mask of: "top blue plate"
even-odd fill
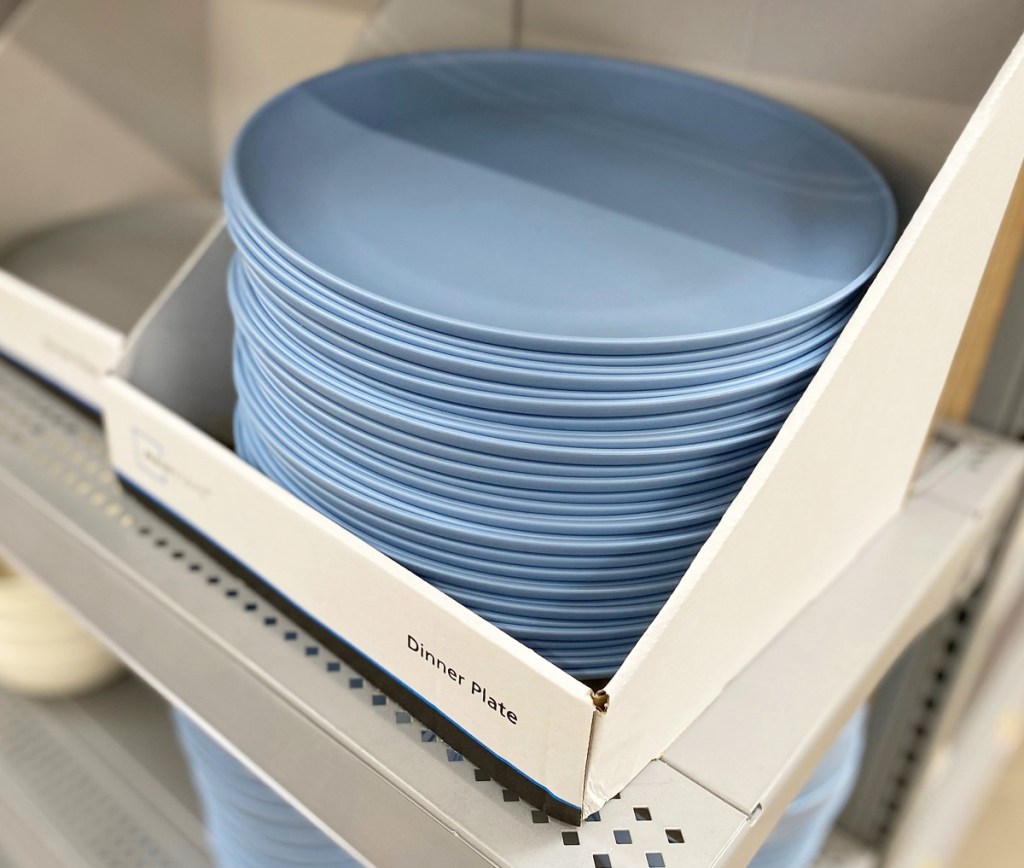
[[[249,213],[287,260],[337,293],[405,322],[501,346],[588,353],[671,352],[771,333],[840,303],[876,271],[892,243],[896,226],[895,202],[883,178],[859,152],[832,131],[791,109],[741,90],[678,71],[585,56],[527,52],[487,51],[405,56],[345,67],[292,88],[263,107],[240,134],[228,171],[229,207]]]

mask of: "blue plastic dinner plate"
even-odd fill
[[[188,747],[194,773],[203,777],[204,781],[222,793],[244,802],[247,809],[258,812],[270,819],[278,819],[290,809],[273,790],[238,764],[236,760],[221,749],[218,745],[197,743],[193,741]]]
[[[201,757],[193,765],[195,774],[201,777],[205,789],[215,795],[222,806],[237,814],[244,813],[269,825],[284,827],[295,824],[296,811],[259,780],[239,777],[229,767],[217,762],[215,758]]]
[[[600,640],[591,642],[586,640],[576,638],[570,643],[564,640],[550,639],[539,639],[531,640],[531,647],[536,650],[541,649],[555,653],[563,653],[569,649],[578,649],[581,653],[591,655],[604,654],[609,655],[627,653],[635,644],[635,639],[619,640]]]
[[[750,467],[746,466],[717,477],[661,489],[615,492],[584,492],[543,491],[535,488],[519,489],[503,485],[478,482],[422,468],[369,451],[350,443],[338,452],[381,475],[444,496],[456,494],[462,501],[493,507],[560,515],[617,515],[638,514],[663,508],[682,508],[737,493],[748,476]]]
[[[449,456],[418,452],[407,443],[392,444],[373,432],[364,433],[354,427],[338,434],[372,452],[387,456],[456,480],[463,480],[464,485],[476,484],[505,487],[524,492],[548,492],[552,498],[564,496],[626,499],[630,502],[651,496],[686,495],[691,486],[714,482],[728,474],[749,474],[765,450],[751,450],[723,457],[720,462],[706,465],[697,465],[690,469],[631,476],[583,475],[567,475],[551,471],[545,464],[538,467],[523,466],[520,470],[496,469],[456,460]],[[244,410],[246,404],[239,404],[239,411]]]
[[[548,587],[548,596],[557,597],[560,591],[601,595],[606,587],[627,583],[642,587],[646,584],[678,578],[706,539],[702,534],[696,543],[659,551],[622,555],[593,552],[574,554],[549,554],[481,546],[448,539],[442,535],[389,526],[387,522],[356,514],[343,514],[330,497],[295,486],[297,496],[373,546],[429,580],[458,581],[471,588],[476,582],[488,589],[492,582],[533,583]],[[267,474],[277,481],[290,481],[278,470],[272,467]]]
[[[321,285],[282,258],[261,238],[258,229],[249,222],[243,210],[231,207],[230,176],[225,176],[226,205],[230,218],[228,227],[251,272],[262,276],[268,290],[276,292],[281,302],[296,305],[315,318],[320,318],[326,323],[351,322],[368,341],[375,336],[394,351],[426,352],[442,361],[447,356],[470,365],[508,367],[513,374],[519,370],[544,374],[570,374],[624,376],[635,374],[672,372],[681,368],[753,361],[776,353],[819,332],[845,322],[858,300],[858,292],[834,308],[830,307],[790,326],[745,341],[725,342],[674,353],[651,353],[605,356],[533,351],[480,343],[426,329],[385,316],[351,301]]]
[[[651,555],[655,559],[629,566],[616,566],[624,559],[610,556],[603,564],[600,557],[548,556],[480,548],[474,556],[448,551],[436,543],[423,542],[432,538],[426,534],[416,534],[416,540],[373,523],[346,517],[341,525],[427,581],[448,583],[473,591],[508,594],[548,601],[601,601],[629,599],[633,596],[666,595],[673,590],[699,550],[699,545]],[[319,510],[331,516],[330,505],[315,496],[307,495],[302,498]],[[472,551],[474,547],[462,545],[462,549]],[[548,562],[537,566],[546,557]]]
[[[372,351],[352,354],[347,348],[355,345],[311,324],[307,329],[296,317],[269,309],[235,268],[232,272],[232,302],[236,317],[264,347],[280,359],[308,370],[332,372],[337,383],[347,390],[352,388],[372,399],[386,400],[389,395],[402,395],[401,406],[409,406],[407,395],[430,396],[452,404],[451,412],[444,414],[457,422],[460,407],[485,407],[500,399],[521,405],[512,413],[525,409],[527,400],[547,407],[564,406],[561,415],[572,416],[571,408],[581,406],[590,392],[514,386],[423,369]],[[626,408],[635,400],[642,411],[653,401],[665,402],[671,411],[688,408],[691,396],[704,400],[718,389],[729,395],[735,387],[742,389],[752,378],[769,390],[778,384],[803,379],[818,367],[831,348],[833,336],[828,335],[797,348],[773,367],[718,382],[711,381],[703,374],[691,376],[693,383],[658,389],[593,393],[601,403]]]
[[[653,618],[649,618],[643,623],[620,625],[570,622],[542,621],[535,617],[514,621],[508,620],[515,617],[478,609],[476,613],[531,649],[533,641],[559,638],[568,641],[597,641],[602,640],[619,645],[632,647],[643,635]],[[567,644],[564,650],[560,651],[554,648],[545,648],[543,655],[549,660],[557,655],[564,660],[573,656],[572,645]],[[620,663],[627,652],[610,652],[604,657],[609,658],[616,657]]]
[[[850,761],[858,762],[866,741],[867,708],[861,705],[854,713],[849,721],[840,732],[830,749],[816,767],[812,774],[790,807],[797,810],[806,805],[814,805],[820,803],[837,780],[846,776]]]
[[[652,556],[666,559],[628,566],[613,566],[615,558],[608,558],[608,564],[590,568],[573,567],[571,556],[561,558],[564,563],[530,567],[520,562],[526,558],[498,550],[482,550],[476,558],[406,539],[400,534],[385,534],[382,528],[357,520],[346,520],[343,526],[429,582],[443,582],[477,592],[509,594],[554,602],[628,599],[635,595],[664,595],[673,590],[700,548],[700,544]],[[590,556],[578,559],[600,562],[600,558]],[[310,504],[319,507],[311,498]]]
[[[524,635],[529,635],[530,630],[538,630],[536,638],[542,638],[541,631],[549,631],[543,638],[554,639],[582,639],[593,642],[599,639],[612,639],[618,637],[622,644],[643,632],[651,623],[653,616],[635,616],[592,620],[583,625],[571,618],[554,616],[532,615],[526,616],[492,612],[483,607],[473,607],[476,611],[505,625],[511,630],[523,631]]]
[[[625,593],[620,601],[587,601],[559,602],[539,599],[526,599],[499,592],[491,593],[467,589],[458,585],[435,580],[431,584],[468,608],[475,610],[483,609],[508,615],[547,618],[562,618],[576,623],[605,622],[619,618],[653,617],[661,610],[669,594],[665,593],[652,597],[643,597]]]
[[[438,546],[465,546],[470,553],[481,550],[508,551],[510,557],[524,557],[530,554],[550,554],[582,559],[588,556],[598,558],[619,555],[647,555],[658,557],[655,553],[689,548],[705,540],[717,522],[717,518],[710,518],[667,531],[637,534],[611,534],[603,536],[533,532],[492,527],[475,522],[451,519],[407,504],[400,504],[353,482],[344,492],[328,491],[290,473],[285,478],[291,491],[301,496],[312,492],[321,504],[329,504],[330,514],[342,523],[350,520],[380,523],[386,533],[399,535],[412,531],[436,536]],[[254,455],[253,464],[266,472],[266,460]],[[243,431],[242,448],[248,453],[251,449]]]
[[[611,666],[575,666],[570,662],[564,662],[554,659],[549,661],[578,680],[587,683],[603,683],[610,679],[622,664],[625,658],[625,655],[617,660],[616,664]]]
[[[459,434],[481,432],[496,440],[554,445],[572,444],[577,433],[580,447],[619,449],[683,445],[700,439],[699,431],[709,432],[708,439],[733,436],[779,419],[783,407],[795,405],[810,379],[810,374],[777,388],[766,388],[749,396],[714,406],[674,413],[630,418],[590,418],[543,417],[464,407],[386,387],[372,386],[358,376],[316,361],[308,370],[289,353],[282,354],[267,346],[265,333],[246,319],[237,323],[236,344],[255,358],[262,371],[279,382],[279,387],[290,399],[293,392],[314,398],[330,413],[336,406],[349,407],[354,401],[391,421],[392,417],[417,421],[423,426]],[[254,328],[257,340],[251,341],[248,335]],[[608,423],[592,427],[591,422]]]
[[[771,388],[763,380],[778,375],[773,370],[752,379],[761,387],[751,390],[749,377],[739,384],[739,395],[728,389],[717,394],[711,389],[696,390],[695,405],[681,411],[648,413],[648,406],[643,416],[584,416],[580,417],[546,416],[534,413],[520,413],[475,406],[454,404],[450,401],[387,385],[353,371],[342,372],[345,383],[385,394],[404,406],[428,408],[441,413],[455,424],[473,424],[481,420],[521,432],[519,436],[545,436],[546,429],[552,429],[556,435],[560,429],[587,434],[611,432],[630,434],[642,432],[647,435],[656,429],[691,426],[720,421],[724,423],[741,421],[747,412],[767,407],[788,398],[797,399],[813,373],[813,364],[805,376],[794,379],[783,374],[783,383]],[[268,325],[258,304],[249,318],[235,304],[240,326],[250,326],[272,352],[280,338],[273,324]],[[317,358],[312,371],[332,370],[332,366]],[[282,357],[293,365],[302,363],[286,351]],[[621,401],[610,406],[621,408]],[[532,430],[539,431],[536,435],[528,434]]]
[[[719,520],[731,502],[732,497],[724,497],[716,501],[681,509],[654,510],[638,515],[613,516],[608,518],[538,515],[524,511],[467,506],[456,497],[441,498],[412,489],[391,484],[386,480],[360,472],[354,467],[338,468],[336,462],[330,467],[309,453],[304,458],[281,451],[276,456],[293,471],[303,477],[309,485],[342,499],[353,486],[368,496],[377,496],[398,506],[419,509],[445,517],[449,520],[483,524],[491,527],[539,533],[598,536],[668,532],[692,525],[700,525]]]
[[[329,386],[346,395],[360,383],[366,389],[394,395],[402,406],[413,406],[426,398],[434,398],[447,413],[459,414],[464,407],[486,409],[514,414],[578,418],[595,416],[612,418],[654,416],[725,404],[805,380],[814,372],[827,355],[830,345],[821,347],[775,368],[721,383],[678,389],[626,393],[570,391],[546,394],[501,394],[498,386],[474,388],[433,381],[397,372],[349,358],[345,366],[330,363],[324,356],[338,351],[311,333],[303,343],[283,343],[279,333],[280,325],[268,320],[264,311],[251,295],[244,294],[238,282],[232,281],[232,304],[237,328],[265,354],[273,355],[276,361],[303,376],[317,378],[323,388]]]
[[[845,728],[806,786],[787,809],[751,863],[751,868],[808,868],[812,865],[836,819],[852,792],[860,767],[865,742],[864,723],[865,715],[862,707]]]
[[[224,828],[246,840],[254,851],[271,860],[268,865],[297,865],[322,864],[324,858],[337,851],[337,847],[313,825],[293,809],[291,819],[277,824],[260,817],[254,817],[230,804],[221,804],[220,819]]]
[[[513,489],[492,487],[490,491],[474,490],[453,477],[445,479],[438,474],[426,476],[427,471],[414,472],[410,469],[396,466],[379,457],[358,454],[346,447],[337,451],[343,455],[354,454],[353,461],[382,477],[418,490],[450,498],[454,497],[464,504],[474,504],[490,509],[510,510],[540,515],[569,516],[576,518],[619,518],[669,510],[681,510],[735,496],[747,476],[746,472],[725,477],[713,486],[693,485],[681,496],[673,490],[663,493],[653,492],[646,501],[598,502],[594,500],[568,500],[564,502],[544,500],[531,500],[529,492],[519,492]]]
[[[651,490],[615,492],[585,491],[578,493],[541,490],[537,488],[520,489],[505,485],[473,481],[466,478],[420,467],[366,448],[351,440],[343,441],[339,438],[335,442],[336,453],[378,475],[419,489],[448,497],[455,496],[466,502],[497,508],[558,515],[599,516],[636,514],[668,508],[683,508],[736,494],[749,474],[750,464],[745,464],[718,477],[691,482],[682,490],[677,486]]]
[[[297,862],[272,854],[266,854],[249,839],[230,829],[225,829],[222,824],[210,822],[208,826],[208,837],[215,856],[215,864],[221,868],[267,868],[272,865],[276,868],[357,868],[361,863],[337,847],[332,851],[326,851],[319,860],[310,862]]]
[[[635,645],[637,640],[632,641],[622,646],[617,650],[609,645],[609,650],[574,650],[542,647],[533,640],[528,641],[527,646],[550,661],[564,668],[600,667],[611,674],[618,668]]]
[[[452,539],[443,534],[397,526],[392,522],[346,509],[344,502],[308,484],[248,433],[242,429],[239,448],[242,456],[269,477],[305,502],[400,561],[415,559],[425,569],[451,576],[465,569],[470,576],[480,574],[501,579],[509,578],[550,583],[558,581],[574,587],[581,582],[588,584],[625,581],[653,580],[677,574],[699,550],[704,540],[663,550],[624,554],[542,553],[474,544]]]
[[[231,271],[232,297],[237,316],[254,317],[253,326],[276,342],[281,353],[295,355],[300,359],[312,353],[323,367],[340,368],[347,373],[358,375],[358,381],[371,391],[385,384],[400,390],[413,383],[392,381],[387,372],[392,368],[407,375],[405,381],[421,375],[461,390],[471,388],[506,393],[509,387],[488,379],[462,379],[446,374],[439,374],[376,351],[361,349],[351,341],[293,312],[275,307],[272,301],[244,277],[241,261],[236,259]],[[716,373],[726,372],[730,377],[767,372],[790,362],[807,361],[809,371],[815,368],[822,350],[827,350],[841,328],[837,326],[824,333],[818,333],[784,352],[753,365],[715,368]],[[612,382],[631,391],[615,393],[621,397],[634,394],[632,390],[635,386],[637,397],[651,397],[655,392],[639,384],[640,377],[630,381],[591,378],[578,380],[578,386],[600,390]],[[686,372],[668,391],[659,389],[665,395],[686,391],[689,387],[684,379],[697,386],[713,384],[716,380],[706,374],[707,370]],[[536,418],[529,429],[515,426],[503,426],[518,431],[519,437],[568,436],[564,431],[547,432],[533,428],[539,424]],[[666,436],[664,431],[651,430],[641,430],[617,435],[652,439]],[[610,437],[608,432],[571,432],[572,437],[584,434],[587,438]],[[536,396],[552,398],[561,393],[530,387]],[[743,421],[743,417],[719,421],[719,425]],[[564,400],[574,400],[578,392],[570,391]],[[355,349],[355,358],[343,347],[342,343]],[[641,417],[637,423],[643,427],[646,417]],[[448,412],[451,423],[459,420]]]
[[[276,382],[278,395],[290,400],[297,390],[319,404],[323,412],[332,417],[350,418],[355,414],[413,436],[489,455],[560,464],[613,465],[668,464],[742,449],[771,441],[792,409],[793,399],[729,424],[724,422],[695,429],[677,429],[632,435],[621,432],[601,438],[595,436],[574,438],[570,432],[539,431],[535,437],[530,430],[516,431],[482,422],[476,424],[366,390],[356,384],[342,384],[348,373],[335,368],[333,384],[325,384],[327,370],[264,352],[263,344],[248,342],[249,330],[243,325],[239,329],[262,371],[266,371],[265,381]]]
[[[663,605],[813,376],[893,241],[896,215],[891,194],[874,168],[840,137],[798,113],[755,95],[675,71],[578,55],[487,51],[400,57],[347,67],[291,89],[262,108],[241,133],[224,176],[225,210],[239,251],[228,284],[235,319],[236,443],[240,455],[294,494],[580,679],[610,676]],[[226,819],[227,835],[257,819]]]
[[[573,639],[577,641],[617,640],[623,645],[628,640],[634,643],[643,635],[653,618],[647,618],[639,621],[602,623],[588,622],[584,624],[566,620],[542,619],[536,616],[522,617],[498,613],[480,608],[473,608],[476,613],[513,637],[527,644],[536,639]],[[572,653],[567,647],[566,654]]]
[[[229,814],[233,817],[259,823],[270,833],[279,837],[295,837],[297,846],[304,839],[307,846],[317,842],[316,830],[290,806],[265,785],[258,781],[241,782],[234,780],[224,768],[216,765],[210,760],[203,758],[198,766],[193,763],[193,774],[199,777],[204,791],[215,799],[222,814]]]
[[[290,412],[294,422],[311,437],[328,437],[328,445],[339,437],[346,439],[358,431],[378,444],[382,441],[405,447],[417,456],[432,455],[457,464],[468,464],[523,474],[538,473],[558,476],[625,478],[696,470],[731,461],[735,457],[763,452],[775,436],[781,424],[767,425],[756,431],[703,444],[685,444],[674,449],[601,449],[554,447],[543,444],[520,444],[484,435],[474,437],[471,432],[448,429],[380,405],[353,399],[346,403],[340,396],[324,395],[315,378],[306,378],[299,372],[283,370],[273,360],[249,351],[246,340],[237,340],[235,358],[239,393],[262,408]],[[273,416],[259,417],[259,423],[272,428],[276,420]]]
[[[199,768],[194,767],[193,773],[201,778],[204,789],[216,797],[221,806],[230,810],[237,815],[244,814],[269,826],[277,826],[279,831],[295,825],[296,811],[284,802],[263,784],[257,781],[241,781],[233,779],[227,771],[208,760],[202,759],[203,767]]]
[[[328,840],[296,811],[236,760],[199,730],[179,712],[175,712],[179,739],[189,759],[192,773],[198,780],[199,788],[218,818],[228,817],[235,820],[251,817],[273,826],[277,835],[287,834],[297,846],[308,846],[324,842],[333,847]]]
[[[619,650],[611,649],[605,653],[599,650],[589,651],[585,650],[576,654],[564,649],[542,647],[535,639],[522,642],[527,646],[556,665],[567,670],[573,669],[578,671],[584,668],[591,670],[598,668],[603,671],[605,678],[610,677],[621,665],[623,661],[631,651],[637,640],[635,639]],[[576,677],[587,677],[578,674]]]
[[[456,498],[442,498],[403,486],[361,471],[353,465],[343,466],[337,457],[314,455],[315,445],[295,438],[276,453],[279,460],[304,479],[308,485],[329,495],[345,500],[353,490],[364,496],[377,498],[397,509],[414,509],[433,514],[447,522],[462,521],[515,531],[549,534],[576,534],[594,537],[649,534],[675,531],[684,527],[718,521],[732,501],[727,497],[711,503],[682,509],[653,510],[644,514],[606,518],[538,515],[521,511],[467,506]],[[304,442],[311,451],[302,454]]]
[[[251,866],[258,868],[271,862],[276,865],[329,866],[348,868],[357,864],[345,851],[339,848],[297,812],[176,711],[175,716],[179,737],[190,763],[192,775],[202,799],[207,827],[216,850],[225,865]]]
[[[210,761],[204,760],[208,767],[193,772],[201,777],[204,789],[216,797],[222,806],[236,813],[244,813],[268,825],[284,827],[294,823],[294,809],[282,801],[264,785],[256,781],[245,782],[232,779],[228,772],[214,765]]]
[[[506,528],[551,533],[578,533],[590,535],[615,534],[643,534],[671,530],[688,524],[701,523],[719,519],[733,498],[729,494],[682,508],[653,509],[640,515],[615,515],[608,517],[539,515],[529,511],[468,505],[461,501],[457,487],[442,497],[390,480],[345,459],[341,451],[308,436],[282,414],[276,417],[273,430],[263,426],[264,435],[274,448],[278,458],[316,487],[343,498],[354,485],[368,494],[374,493],[404,507],[416,508],[458,519]]]
[[[542,364],[537,362],[480,357],[405,332],[387,324],[370,322],[358,307],[342,307],[334,297],[317,298],[309,288],[297,283],[295,278],[277,269],[265,268],[252,250],[244,249],[236,278],[248,283],[264,305],[291,326],[301,339],[303,328],[332,343],[344,343],[347,351],[389,365],[399,365],[409,372],[423,376],[431,372],[522,387],[593,391],[647,390],[716,382],[768,370],[834,339],[844,327],[857,299],[853,298],[792,337],[764,349],[712,360],[693,360],[683,356],[673,364],[623,365]]]
[[[358,864],[299,814],[292,826],[282,830],[263,827],[259,822],[228,808],[216,812],[216,827],[224,843],[230,841],[233,847],[244,851],[253,861],[245,864],[254,868],[324,868],[342,866],[354,866]],[[234,868],[235,863],[228,862],[223,868]]]
[[[559,500],[552,500],[549,492],[524,491],[504,486],[471,483],[464,479],[418,468],[370,451],[336,436],[332,441],[330,464],[336,460],[352,465],[378,478],[423,492],[489,509],[578,518],[619,518],[668,510],[683,510],[708,504],[734,497],[748,475],[748,470],[730,473],[716,479],[689,485],[683,493],[673,489],[645,492],[642,499],[637,495],[600,497],[594,494],[575,495],[563,494]],[[285,410],[281,417],[288,418]]]
[[[344,67],[288,90],[260,109],[240,134],[228,167],[233,195],[283,257],[323,284],[373,310],[431,329],[497,345],[604,354],[677,351],[776,331],[841,302],[875,272],[891,245],[897,222],[892,194],[874,167],[841,137],[796,111],[742,90],[678,71],[600,58],[533,52],[483,51],[404,56]]]
[[[702,524],[685,525],[680,529],[649,534],[593,536],[581,534],[549,534],[492,527],[478,523],[456,520],[402,504],[397,504],[362,487],[352,484],[343,495],[312,488],[324,499],[331,498],[334,510],[331,515],[341,522],[357,517],[364,521],[371,516],[396,535],[411,530],[434,534],[443,540],[462,543],[473,549],[481,546],[509,551],[509,558],[531,552],[580,557],[661,552],[694,545],[705,540],[718,520],[712,518]]]
[[[673,571],[680,560],[695,555],[713,527],[712,523],[669,538],[679,541],[664,547],[638,545],[639,551],[617,552],[601,541],[586,548],[563,537],[563,551],[537,550],[522,545],[520,537],[509,546],[509,539],[489,538],[484,542],[455,538],[447,525],[422,523],[419,527],[355,509],[345,500],[312,485],[277,459],[271,450],[243,425],[236,427],[239,453],[241,457],[299,498],[358,535],[372,538],[376,544],[401,546],[412,552],[442,559],[451,554],[509,568],[506,572],[500,569],[498,573],[528,579],[536,575],[534,568],[552,570],[552,578],[564,571],[568,579],[578,578],[578,570],[590,570],[594,581],[620,579],[637,573],[632,567],[652,565],[652,572]]]
[[[722,448],[721,452],[654,464],[608,464],[540,461],[492,454],[427,437],[444,438],[448,435],[426,426],[408,431],[397,429],[393,415],[360,406],[360,412],[322,397],[313,386],[287,379],[256,355],[247,352],[244,340],[235,342],[236,381],[242,405],[253,402],[255,423],[273,430],[276,412],[290,412],[290,420],[312,438],[326,437],[328,444],[335,439],[357,443],[371,450],[398,456],[413,464],[469,479],[485,478],[470,468],[498,471],[502,474],[487,479],[527,490],[535,485],[533,477],[569,477],[580,482],[581,488],[623,490],[642,487],[663,488],[721,475],[743,467],[753,467],[775,433],[767,431],[761,442],[738,449]]]
[[[433,583],[439,582],[462,588],[468,591],[512,595],[542,601],[556,602],[629,600],[636,596],[660,595],[664,597],[672,593],[694,557],[683,555],[663,565],[642,565],[632,569],[635,575],[608,575],[597,570],[540,569],[530,572],[516,564],[490,566],[482,560],[478,566],[452,566],[449,562],[457,558],[449,553],[410,552],[414,545],[403,542],[383,542],[365,533],[364,538],[415,573]]]

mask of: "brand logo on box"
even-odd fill
[[[163,447],[155,438],[138,429],[133,429],[133,442],[135,463],[137,467],[152,479],[162,484],[166,483],[169,477],[168,468],[163,459]]]
[[[210,492],[209,487],[198,482],[183,473],[166,458],[163,446],[155,437],[139,429],[132,429],[133,447],[135,465],[141,472],[154,481],[162,485],[166,485],[171,482],[179,483],[201,497],[207,497]]]

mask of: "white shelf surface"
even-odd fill
[[[594,817],[577,829],[547,819],[477,770],[188,539],[122,490],[107,466],[97,423],[20,371],[0,362],[0,546],[77,611],[99,636],[165,697],[180,706],[330,835],[376,865],[442,864],[448,866],[664,866],[732,868],[745,865],[826,749],[850,710],[862,701],[899,650],[969,582],[972,564],[996,533],[1016,495],[1022,470],[1021,449],[973,435],[926,471],[908,508],[863,554],[720,698],[688,732]]]

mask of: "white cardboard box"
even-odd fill
[[[906,176],[935,175],[920,204],[906,185],[902,200],[918,207],[894,250],[806,394],[655,622],[599,696],[288,494],[234,456],[228,447],[232,399],[229,364],[231,329],[224,288],[231,243],[218,231],[135,332],[103,395],[112,459],[123,478],[219,546],[347,647],[347,655],[457,748],[551,813],[575,821],[598,809],[676,738],[796,613],[806,606],[900,508],[931,422],[932,416],[1024,154],[1024,42],[1002,68],[936,175],[931,167],[927,123],[920,129],[923,163]],[[846,105],[854,138],[883,141],[885,113],[867,111],[870,92],[855,92]],[[905,22],[906,63],[931,53]],[[901,140],[900,160],[914,152]],[[883,94],[887,105],[902,94]],[[733,63],[723,49],[721,65]]]
[[[432,16],[432,31],[407,30],[416,21],[392,20],[408,3],[381,4],[374,0],[23,0],[0,33],[0,351],[92,408],[101,409],[99,382],[124,350],[124,338],[219,216],[218,182],[221,163],[239,125],[264,100],[291,83],[342,62],[358,49],[361,55],[466,42],[508,45],[510,24],[504,0],[481,1],[461,28],[452,25],[461,3]],[[9,9],[0,3],[0,20]],[[497,1],[504,15],[493,14]]]

